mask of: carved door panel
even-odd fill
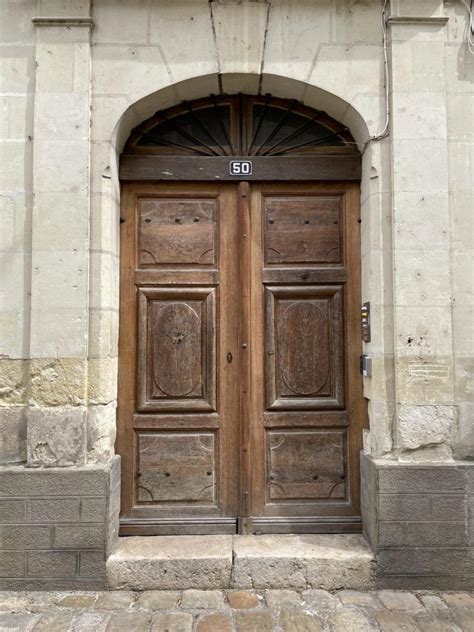
[[[237,249],[236,189],[234,185],[171,185],[131,185],[124,188],[121,245],[121,312],[119,386],[119,443],[123,460],[122,533],[235,533],[238,510],[238,389],[239,361],[237,348],[239,287]]]
[[[360,295],[358,187],[353,185],[275,185],[253,186],[249,211],[252,239],[249,251],[251,262],[251,300],[250,379],[252,387],[248,407],[250,450],[248,481],[250,498],[247,527],[252,532],[300,532],[360,530],[358,459],[365,417],[358,361],[361,346],[358,316]]]

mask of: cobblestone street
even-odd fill
[[[287,590],[245,591],[187,590],[183,592],[168,591],[124,592],[0,592],[0,632],[20,632],[32,630],[36,632],[118,632],[122,631],[179,632],[263,632],[277,630],[283,632],[360,632],[368,630],[380,630],[384,632],[453,632],[474,630],[474,595],[467,593],[442,593],[389,591],[363,592],[344,590],[333,594],[322,590],[307,590],[300,593]]]

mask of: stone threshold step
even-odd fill
[[[119,538],[118,545],[107,561],[107,576],[109,587],[116,590],[174,590],[178,589],[275,588],[300,589],[315,588],[327,590],[349,589],[369,590],[375,587],[375,559],[362,535],[346,534],[306,535],[265,535],[159,536],[127,537]]]

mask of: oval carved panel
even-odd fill
[[[294,301],[279,313],[278,326],[278,343],[280,354],[281,377],[286,386],[294,393],[300,395],[310,395],[318,393],[326,383],[329,375],[329,334],[327,310],[313,301]]]
[[[185,303],[173,302],[165,305],[153,304],[153,378],[156,385],[164,394],[174,397],[183,397],[192,393],[200,384],[202,379],[201,340],[201,320],[195,310]]]

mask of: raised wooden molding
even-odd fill
[[[85,27],[92,28],[94,24],[92,17],[32,17],[32,22],[35,26],[56,27]]]
[[[449,20],[449,18],[444,16],[392,16],[387,19],[387,24],[403,24],[407,25],[411,24],[416,25],[416,24],[437,25],[441,26],[446,24]]]

